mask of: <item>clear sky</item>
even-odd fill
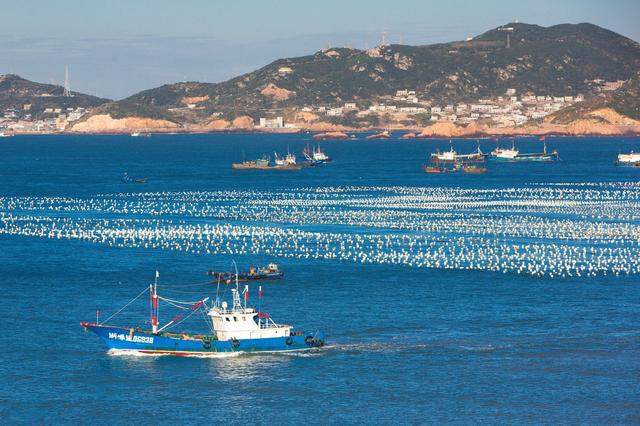
[[[591,22],[640,41],[640,0],[484,0],[480,1],[446,0],[323,0],[317,1],[293,0],[225,0],[0,0],[0,73],[15,73],[35,81],[61,83],[64,78],[64,65],[69,64],[72,89],[116,99],[162,84],[188,80],[218,82],[262,66],[278,58],[308,54],[326,46],[372,47],[380,42],[381,32],[386,31],[389,42],[412,44],[424,44],[462,39],[515,20],[547,26],[562,23]]]

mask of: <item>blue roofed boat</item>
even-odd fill
[[[326,341],[324,335],[321,331],[304,332],[289,325],[275,323],[267,313],[261,310],[263,293],[261,285],[258,289],[258,308],[249,305],[249,286],[245,285],[242,292],[236,281],[236,287],[231,290],[232,300],[230,305],[216,296],[216,300],[209,305],[209,297],[195,302],[183,302],[160,296],[157,291],[157,279],[160,274],[156,273],[156,281],[125,306],[148,293],[149,297],[151,329],[144,329],[139,326],[117,326],[106,323],[115,316],[110,317],[104,322],[80,322],[83,328],[94,333],[100,337],[109,349],[149,354],[184,356],[195,356],[219,353],[248,352],[300,351],[322,347]],[[204,333],[172,332],[168,330],[197,312],[202,312],[210,332]],[[187,313],[176,317],[161,326],[159,319],[159,302],[180,307]]]

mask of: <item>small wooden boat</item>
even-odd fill
[[[464,173],[475,174],[482,174],[487,173],[488,169],[486,168],[471,164],[465,164],[467,165],[463,165],[462,170]]]
[[[147,182],[147,178],[136,178],[129,176],[127,172],[125,172],[120,180],[124,183],[137,183],[142,184]]]
[[[453,167],[448,167],[444,165],[439,164],[431,165],[426,164],[422,167],[426,173],[434,174],[438,174],[451,173],[455,172],[459,169],[458,168],[455,164]]]
[[[265,267],[261,267],[255,268],[251,265],[248,272],[241,272],[237,273],[229,272],[222,272],[210,270],[206,274],[214,278],[215,282],[230,284],[234,284],[237,280],[242,282],[253,281],[283,279],[284,274],[275,263],[270,263]]]

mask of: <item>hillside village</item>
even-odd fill
[[[346,102],[338,106],[319,106],[311,105],[300,108],[293,108],[285,115],[289,117],[286,121],[281,108],[268,111],[255,121],[255,128],[268,130],[287,129],[305,129],[305,125],[314,122],[323,122],[346,125],[355,128],[374,128],[423,127],[436,122],[448,122],[463,126],[480,122],[496,128],[515,127],[542,120],[548,115],[585,100],[584,95],[569,96],[545,96],[530,93],[519,95],[515,89],[508,89],[503,96],[487,99],[480,99],[474,103],[434,104],[431,100],[419,98],[415,90],[403,89],[383,99],[383,102],[373,102],[368,106],[355,102]],[[24,103],[21,108],[11,107],[5,109],[0,120],[0,131],[25,132],[63,132],[69,129],[90,111],[85,107],[71,107],[63,108],[57,105],[54,97],[42,93],[42,97],[48,97],[54,106],[46,107],[36,117],[32,112],[32,104]],[[593,94],[602,96],[619,88],[625,81],[608,82],[599,79],[590,82],[594,89]],[[212,113],[213,118],[220,117],[222,113]]]

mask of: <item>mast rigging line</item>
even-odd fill
[[[163,302],[178,309],[185,310],[189,310],[190,308],[186,306],[181,306],[165,300],[163,300]],[[159,298],[160,300],[160,297]]]
[[[176,304],[189,305],[193,305],[202,301],[202,300],[191,301],[187,302],[188,301],[182,301],[166,298],[158,295],[158,299],[167,302],[175,303]]]
[[[97,324],[101,325],[105,324],[121,312],[132,303],[140,297],[149,290],[149,288],[145,288],[142,292],[132,299],[119,310],[115,313],[105,320]]]
[[[202,310],[199,308],[194,310],[184,317],[179,321],[172,324],[163,328],[163,330],[166,330],[171,328],[183,322],[184,321],[196,312]]]

